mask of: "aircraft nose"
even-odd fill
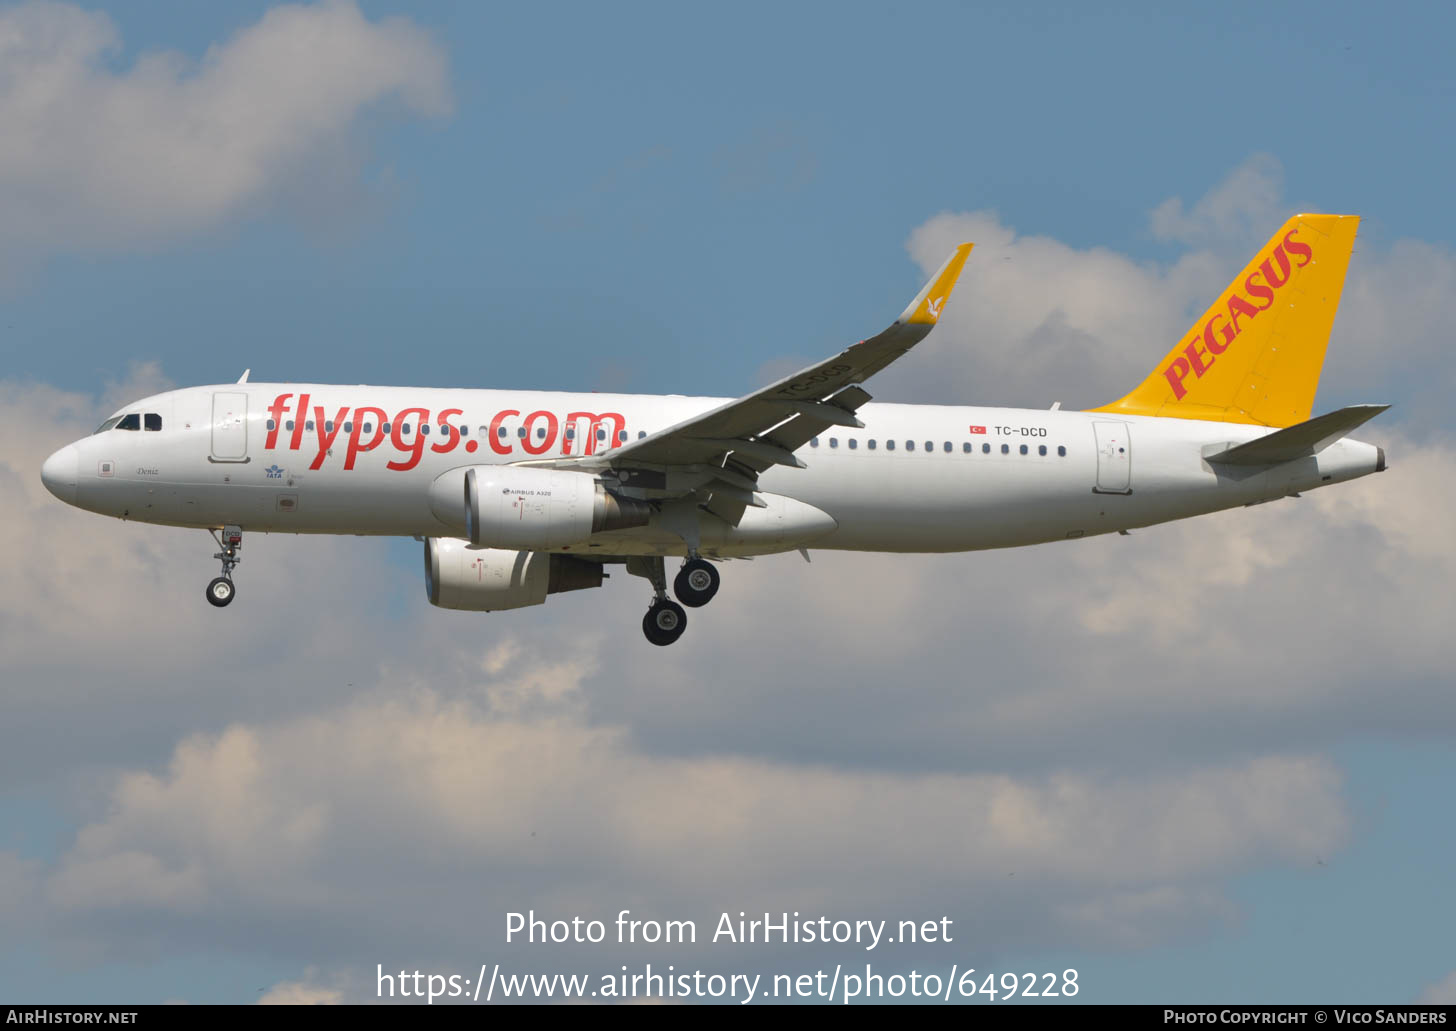
[[[55,496],[68,504],[74,504],[77,496],[79,461],[78,449],[73,445],[67,445],[54,453],[44,462],[41,472],[41,478],[46,488]]]

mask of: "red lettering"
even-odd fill
[[[448,433],[448,440],[432,445],[431,450],[436,453],[446,453],[455,448],[460,439],[460,431],[455,425],[449,422],[449,417],[463,415],[463,410],[457,409],[447,409],[441,411],[438,417],[441,433]]]
[[[331,422],[325,419],[325,409],[321,406],[315,406],[316,431],[318,439],[318,453],[309,468],[317,471],[322,465],[327,453],[332,446],[342,428],[342,424],[349,410],[347,406],[339,408],[336,419]],[[326,428],[331,424],[332,430]]]
[[[1205,355],[1200,346],[1202,342],[1197,337],[1184,348],[1184,354],[1188,356],[1191,367],[1197,378],[1201,378],[1206,373],[1213,363],[1214,359],[1210,356],[1206,364],[1203,359]],[[1211,319],[1209,326],[1205,327],[1205,339],[1210,335]]]
[[[610,448],[618,443],[621,432],[625,427],[625,419],[620,413],[598,413],[582,412],[571,412],[566,418],[568,425],[575,427],[579,419],[589,419],[589,427],[583,454],[589,456],[596,452],[597,434],[605,422],[610,421],[613,427],[611,433],[605,439],[606,447]],[[564,445],[563,453],[567,453],[570,445]]]
[[[1257,307],[1261,311],[1272,307],[1274,300],[1274,290],[1266,284],[1256,282],[1259,274],[1256,270],[1246,278],[1244,286],[1246,293],[1253,297],[1264,299],[1268,302]]]
[[[1228,302],[1228,308],[1231,326],[1231,330],[1224,330],[1225,343],[1231,343],[1241,330],[1238,319],[1242,316],[1252,319],[1257,316],[1259,309],[1255,308],[1251,303],[1239,295],[1230,295]]]
[[[1266,281],[1273,287],[1277,289],[1287,283],[1290,270],[1290,262],[1282,247],[1278,246],[1273,253],[1273,257],[1278,259],[1281,271],[1281,275],[1276,279],[1272,269],[1270,259],[1265,259],[1261,264],[1260,268],[1264,275]]]
[[[386,464],[388,469],[399,471],[407,471],[419,464],[427,439],[424,433],[419,432],[420,426],[416,424],[412,443],[407,446],[403,436],[403,428],[410,416],[414,415],[420,425],[428,420],[429,414],[428,409],[418,408],[407,408],[400,411],[396,417],[391,428],[391,440],[395,449],[410,456],[404,462],[391,461]]]
[[[534,411],[527,416],[523,424],[525,433],[522,443],[524,450],[530,454],[539,455],[548,450],[555,442],[558,426],[558,421],[556,415],[544,410]],[[537,419],[544,417],[547,423],[545,436],[537,444],[534,440],[533,426]]]
[[[362,407],[354,410],[353,421],[349,438],[349,444],[343,469],[353,470],[357,455],[372,450],[378,446],[384,435],[384,424],[388,417],[383,410],[375,407]],[[361,436],[365,431],[366,419],[372,415],[373,419],[367,423],[371,437],[367,442],[361,443]]]
[[[519,410],[504,410],[496,414],[489,425],[488,438],[492,450],[498,454],[509,455],[513,447],[508,438],[506,443],[502,443],[500,430],[503,422],[507,417],[520,415]]]
[[[1312,250],[1310,246],[1304,243],[1292,239],[1298,228],[1292,230],[1284,237],[1283,244],[1284,249],[1292,255],[1298,255],[1303,256],[1305,260],[1298,262],[1296,267],[1302,268],[1312,261]]]
[[[287,400],[293,397],[292,392],[278,395],[268,409],[271,424],[268,429],[265,445],[265,450],[271,450],[276,447],[279,430],[282,424],[282,415],[287,409]]]
[[[1230,327],[1226,325],[1219,327],[1219,333],[1224,336],[1226,343],[1220,343],[1214,339],[1214,323],[1223,320],[1223,316],[1215,314],[1206,324],[1203,333],[1204,342],[1210,354],[1217,355],[1226,350],[1227,344],[1236,335],[1236,331],[1230,331]],[[1197,373],[1201,376],[1202,372]]]
[[[296,409],[293,431],[289,447],[295,451],[300,449],[305,424],[305,420],[311,395],[302,393],[299,398],[299,402]]]
[[[1188,393],[1181,382],[1191,370],[1188,360],[1180,356],[1175,359],[1163,372],[1173,391],[1176,400],[1180,400]]]

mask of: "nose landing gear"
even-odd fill
[[[224,526],[220,536],[217,531],[210,531],[221,549],[214,557],[222,561],[222,575],[213,579],[207,586],[205,595],[209,603],[217,607],[223,607],[229,604],[235,596],[235,588],[232,581],[232,571],[240,562],[240,552],[242,540],[242,528],[237,526]]]

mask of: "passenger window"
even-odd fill
[[[367,422],[363,424],[362,431],[363,433],[368,434],[372,433],[373,431],[372,423]]]
[[[325,432],[331,435],[334,431],[334,424],[333,420],[325,420]]]
[[[991,453],[991,445],[988,443],[983,443],[982,448],[982,453],[987,454]]]
[[[285,424],[287,430],[291,432],[294,428],[294,421],[290,419]]]
[[[392,428],[392,424],[388,422],[384,422],[381,427],[381,432],[385,434],[389,434]]]
[[[951,442],[947,441],[943,445],[943,449],[945,453],[951,453],[953,450],[953,446]]]
[[[1065,446],[1058,446],[1057,451],[1059,456],[1064,457],[1066,456],[1066,450]]]
[[[867,443],[868,450],[875,450],[877,446],[877,442],[875,438],[870,438]]]
[[[647,435],[645,431],[639,431],[638,435],[638,439],[644,439]]]
[[[468,425],[462,425],[459,431],[462,438],[468,437],[470,432]],[[449,427],[442,427],[442,432],[446,431]],[[366,428],[365,432],[368,432],[366,424]]]
[[[915,451],[915,445],[913,440],[907,440],[905,444],[905,451]]]
[[[1001,454],[1009,454],[1010,452],[1009,445],[1003,444],[1001,447]]]
[[[276,430],[276,422],[272,419],[268,419],[266,423],[266,428],[270,431]]]
[[[929,453],[933,452],[934,448],[933,441],[925,441],[925,451]]]
[[[305,425],[306,426],[306,430],[312,432],[314,429],[314,423],[312,420],[308,420]]]
[[[568,441],[574,440],[575,436],[574,427],[567,427],[564,432],[564,438]]]
[[[1028,445],[1022,444],[1019,449],[1020,455],[1027,455],[1029,451]]]
[[[830,448],[834,449],[838,447],[838,439],[832,436],[829,440],[829,444]]]
[[[352,434],[353,431],[352,426],[352,421],[345,421],[343,425],[343,429],[346,434]]]
[[[596,432],[596,439],[599,441],[604,441],[606,438],[606,434],[604,429],[598,429]]]
[[[618,432],[618,439],[619,443],[624,443],[628,440],[628,435],[627,431],[623,430]]]
[[[1044,445],[1040,445],[1038,449],[1039,456],[1047,456],[1047,447]]]
[[[517,435],[519,439],[525,439],[527,435],[526,427],[522,426],[518,428]]]
[[[117,429],[137,431],[140,430],[140,415],[136,413],[132,413],[123,416],[117,425]]]
[[[498,438],[503,439],[507,438],[507,430],[504,426],[500,426],[497,430],[497,434]]]
[[[857,449],[857,438],[848,438],[848,447],[851,449]]]
[[[811,439],[810,444],[812,448],[817,448],[819,445],[819,438],[816,437]]]
[[[963,445],[963,453],[970,454],[973,450],[973,445],[966,441]]]
[[[895,441],[892,439],[887,439],[886,448],[889,452],[895,450]]]

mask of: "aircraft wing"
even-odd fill
[[[651,490],[659,496],[681,495],[705,489],[714,495],[712,510],[736,523],[744,504],[753,505],[758,474],[775,465],[805,466],[793,452],[831,426],[862,427],[854,412],[871,398],[858,384],[896,360],[927,335],[936,324],[973,245],[968,243],[959,246],[889,328],[831,357],[750,394],[640,439],[591,457],[520,463],[616,472],[623,486]]]

